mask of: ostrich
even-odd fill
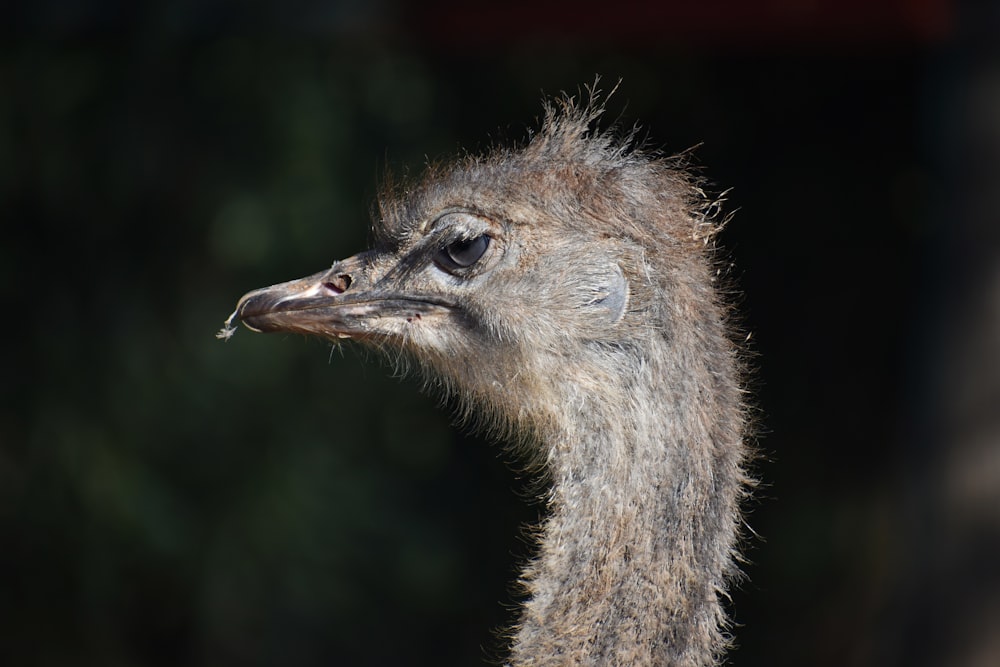
[[[650,665],[701,666],[718,664],[730,642],[722,600],[736,572],[739,504],[750,483],[744,471],[745,416],[738,349],[729,336],[727,307],[717,281],[715,206],[684,171],[683,160],[652,155],[610,130],[591,130],[604,109],[593,97],[584,104],[567,95],[546,104],[542,127],[523,147],[464,157],[452,165],[434,166],[416,183],[388,185],[379,197],[374,247],[308,277],[252,291],[242,297],[219,336],[228,339],[237,319],[256,332],[299,332],[332,340],[351,339],[421,370],[429,385],[457,397],[461,411],[485,429],[515,444],[546,482],[547,517],[538,528],[537,553],[522,572],[525,601],[509,639],[509,665]]]

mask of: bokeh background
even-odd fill
[[[529,551],[518,526],[539,516],[499,447],[449,427],[448,411],[358,352],[296,337],[237,336],[223,345],[213,335],[244,291],[317,271],[367,244],[370,205],[384,170],[417,173],[426,161],[524,138],[540,116],[542,95],[576,91],[599,75],[606,90],[622,79],[607,120],[633,125],[669,153],[691,148],[716,193],[726,190],[735,217],[723,235],[743,297],[739,306],[756,355],[761,489],[749,509],[748,580],[734,596],[738,665],[1000,665],[1000,12],[995,2],[782,0],[508,2],[494,6],[451,0],[290,2],[35,0],[0,9],[0,289],[3,295],[0,424],[0,665],[476,665],[502,651],[492,631],[514,618],[508,583]]]

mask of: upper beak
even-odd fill
[[[397,332],[403,323],[417,319],[430,310],[447,306],[438,300],[410,297],[379,284],[373,284],[371,278],[372,250],[335,263],[330,269],[307,277],[251,291],[243,296],[217,336],[228,339],[235,330],[234,321],[239,321],[255,332],[292,332],[338,338],[360,338],[380,334],[388,335]]]

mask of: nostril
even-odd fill
[[[337,294],[341,294],[349,289],[353,281],[349,274],[340,274],[331,279],[326,281],[323,283],[324,287]]]

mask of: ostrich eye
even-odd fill
[[[446,246],[438,255],[439,263],[448,269],[467,268],[476,263],[484,254],[489,246],[490,237],[484,234],[473,238],[457,240]]]

